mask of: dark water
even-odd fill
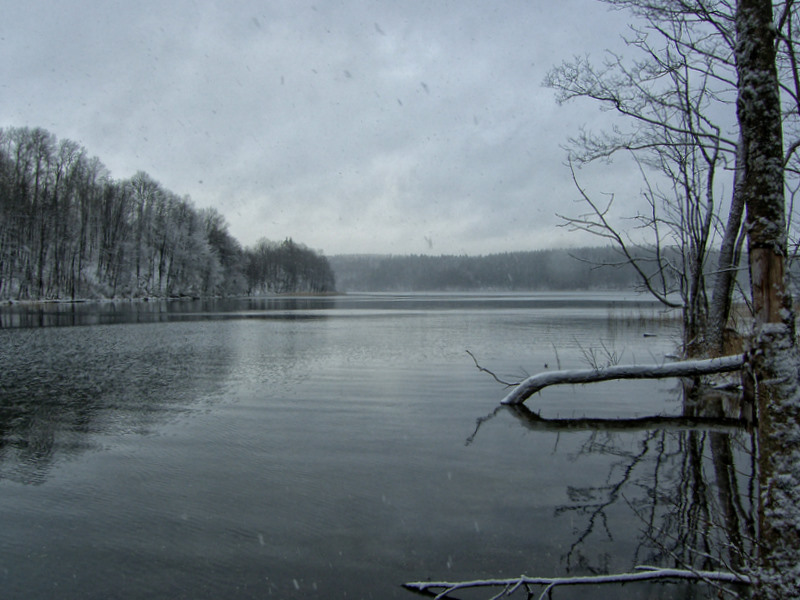
[[[538,370],[587,366],[585,361],[660,362],[674,349],[676,328],[651,305],[614,296],[525,295],[371,296],[236,301],[11,307],[0,313],[0,595],[4,598],[412,598],[399,584],[413,580],[580,574],[630,569],[637,564],[713,566],[715,557],[730,562],[724,543],[751,520],[747,434],[733,428],[589,423],[575,420],[683,414],[681,396],[674,381],[609,383],[548,389],[528,402],[529,411],[495,410],[505,389],[475,368],[467,348],[502,378],[515,379]],[[707,590],[689,585],[625,586],[625,597],[704,597]],[[619,598],[620,589],[557,591],[556,598]]]

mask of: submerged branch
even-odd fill
[[[598,369],[573,370],[555,371],[539,373],[524,380],[503,398],[501,404],[513,405],[522,403],[535,393],[548,386],[560,384],[580,384],[619,379],[644,379],[678,377],[689,377],[740,370],[745,361],[744,354],[701,360],[692,360],[659,365],[616,365]]]

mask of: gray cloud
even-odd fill
[[[540,86],[547,69],[565,58],[617,45],[625,16],[590,0],[481,2],[320,1],[316,5],[286,1],[222,3],[209,1],[53,3],[35,0],[6,4],[0,32],[0,71],[4,100],[0,113],[1,126],[43,126],[60,137],[80,141],[121,179],[143,169],[173,192],[190,195],[199,206],[215,205],[230,221],[232,233],[246,245],[263,236],[277,240],[287,235],[328,252],[391,252],[480,253],[583,243],[587,240],[557,228],[555,212],[566,212],[575,196],[560,146],[582,123],[600,127],[604,115],[589,105],[555,106],[552,92]],[[585,171],[594,186],[635,196],[639,179],[627,184],[622,165]]]

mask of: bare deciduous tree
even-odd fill
[[[584,132],[570,141],[570,162],[579,165],[629,152],[641,168],[643,207],[634,217],[636,240],[620,229],[611,218],[612,204],[593,201],[585,189],[577,187],[589,211],[578,217],[561,215],[566,225],[602,236],[618,248],[621,264],[635,265],[645,289],[666,306],[682,309],[684,353],[692,357],[709,352],[709,343],[721,347],[721,339],[707,335],[711,323],[720,332],[727,320],[738,257],[736,250],[741,218],[735,203],[726,227],[721,226],[724,204],[720,199],[720,177],[735,164],[740,144],[731,134],[736,86],[732,13],[701,11],[708,3],[661,0],[607,0],[610,5],[631,10],[645,25],[632,27],[625,43],[636,52],[633,60],[609,53],[601,67],[581,57],[553,69],[544,83],[555,89],[560,102],[576,98],[592,99],[621,116],[629,126],[597,134]],[[706,275],[715,238],[723,235],[713,304]]]
[[[579,98],[592,99],[621,116],[628,127],[616,126],[611,132],[583,133],[569,141],[570,159],[576,166],[630,152],[640,166],[643,184],[641,209],[634,217],[635,240],[614,222],[612,204],[593,200],[585,189],[577,186],[588,211],[581,216],[562,216],[567,226],[588,231],[610,241],[620,251],[620,263],[636,264],[644,288],[667,306],[682,308],[686,355],[723,354],[735,283],[744,239],[742,182],[747,154],[736,123],[735,102],[737,96],[735,6],[725,0],[603,0],[614,7],[628,10],[644,21],[644,26],[632,26],[626,41],[638,57],[629,61],[610,53],[600,67],[581,56],[552,70],[545,83],[556,90],[559,102]],[[791,201],[788,213],[791,219],[798,187],[800,136],[800,74],[797,56],[798,27],[793,0],[776,4],[777,60],[784,126],[790,132],[783,158]],[[716,250],[716,264],[710,264],[711,250]]]

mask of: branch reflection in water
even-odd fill
[[[567,575],[600,575],[609,573],[611,557],[606,548],[614,543],[615,534],[630,535],[631,528],[639,530],[635,552],[630,558],[631,570],[642,564],[691,571],[718,571],[747,572],[754,552],[754,513],[755,491],[752,458],[752,438],[733,395],[712,390],[703,390],[687,385],[681,389],[683,415],[611,419],[583,418],[546,418],[523,405],[500,406],[486,416],[477,419],[475,431],[466,439],[467,446],[475,441],[483,425],[500,415],[510,414],[526,429],[535,433],[556,433],[555,453],[561,433],[573,435],[584,433],[586,438],[570,458],[590,464],[599,456],[613,457],[603,483],[566,487],[568,502],[555,508],[554,518],[568,519],[574,538],[561,559]],[[630,515],[625,532],[614,531],[621,522],[610,515],[621,510]],[[731,592],[726,588],[719,588],[714,593]],[[530,573],[535,576],[551,576],[556,574]],[[707,582],[715,588],[722,584]]]

